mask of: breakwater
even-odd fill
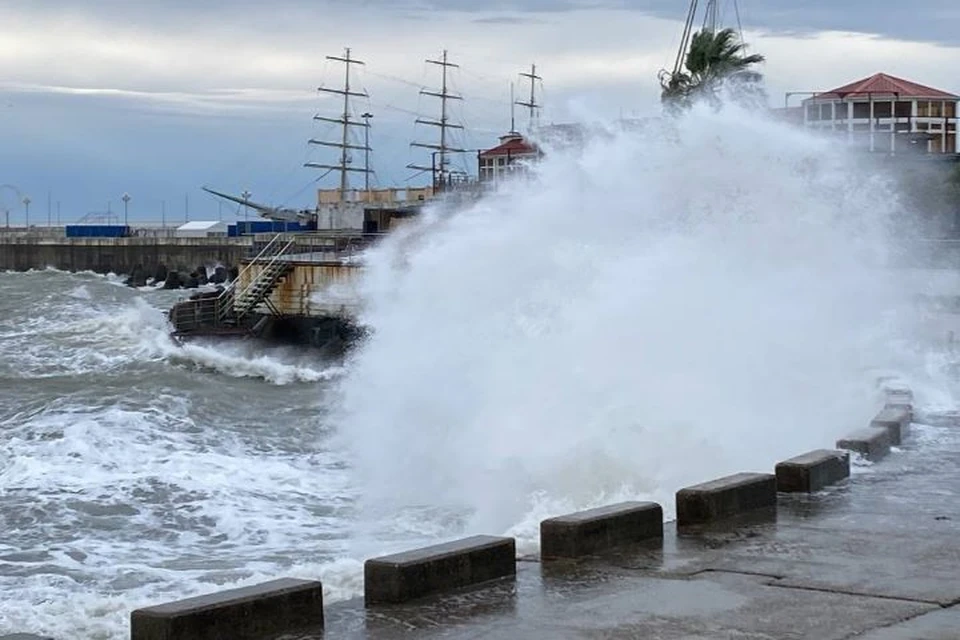
[[[92,238],[41,237],[10,235],[0,237],[0,270],[23,271],[34,269],[54,268],[66,271],[90,271],[98,273],[132,274],[137,267],[151,275],[160,267],[188,273],[199,265],[216,266],[236,266],[246,254],[252,242],[251,237],[225,238],[179,238],[157,237]]]

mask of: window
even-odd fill
[[[944,102],[944,117],[951,118],[957,118],[957,102]]]
[[[819,106],[816,104],[808,104],[806,108],[806,114],[807,120],[811,121],[815,121],[819,120]]]
[[[870,107],[869,103],[865,102],[854,102],[853,105],[853,119],[866,119],[870,118]]]
[[[820,120],[824,120],[828,121],[833,119],[832,110],[832,104],[829,103],[825,104],[820,104]]]
[[[892,109],[893,103],[884,101],[885,102],[874,102],[874,118],[888,118],[892,117]]]
[[[906,118],[912,116],[912,103],[908,101],[897,101],[895,107],[895,116],[899,118]]]
[[[930,117],[942,117],[943,111],[943,102],[930,102]]]
[[[835,103],[836,112],[836,119],[848,119],[848,104],[844,102]]]

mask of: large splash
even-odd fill
[[[838,144],[754,115],[727,108],[719,112],[697,111],[682,120],[594,135],[579,148],[554,148],[531,172],[471,206],[452,213],[437,208],[369,254],[362,290],[370,338],[354,356],[342,385],[342,437],[351,451],[371,535],[381,540],[409,536],[448,536],[464,532],[513,533],[530,549],[539,517],[628,497],[659,500],[670,510],[673,492],[683,485],[742,470],[770,470],[777,459],[830,444],[842,432],[865,423],[877,401],[869,369],[888,365],[898,293],[884,273],[886,221],[896,212],[896,197],[882,176],[858,170],[858,160]]]

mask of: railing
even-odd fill
[[[287,237],[283,234],[277,234],[255,256],[244,264],[237,277],[219,296],[220,303],[218,311],[217,323],[225,323],[234,311],[235,302],[246,297],[259,286],[268,296],[272,288],[262,286],[265,279],[278,280],[280,274],[275,269],[295,243],[295,236]],[[252,270],[254,266],[262,267],[261,271],[255,276],[250,278],[248,283],[240,289],[244,277]],[[261,301],[255,300],[251,307],[255,307]],[[243,312],[248,312],[252,309],[247,309]]]

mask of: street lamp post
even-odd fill
[[[248,201],[251,195],[250,191],[245,189],[241,194],[244,202],[244,218],[246,222],[248,219]]]
[[[370,188],[369,183],[370,167],[369,156],[370,152],[369,139],[369,130],[370,128],[369,119],[373,117],[372,113],[366,112],[361,115],[364,120],[364,145],[365,163],[364,167],[365,185],[365,191],[369,192]]]
[[[127,226],[128,224],[128,204],[131,199],[128,193],[123,193],[122,200],[124,204],[124,225]]]
[[[32,200],[27,196],[25,196],[22,201],[25,207],[25,225],[28,229],[30,225],[29,222],[29,207]]]

